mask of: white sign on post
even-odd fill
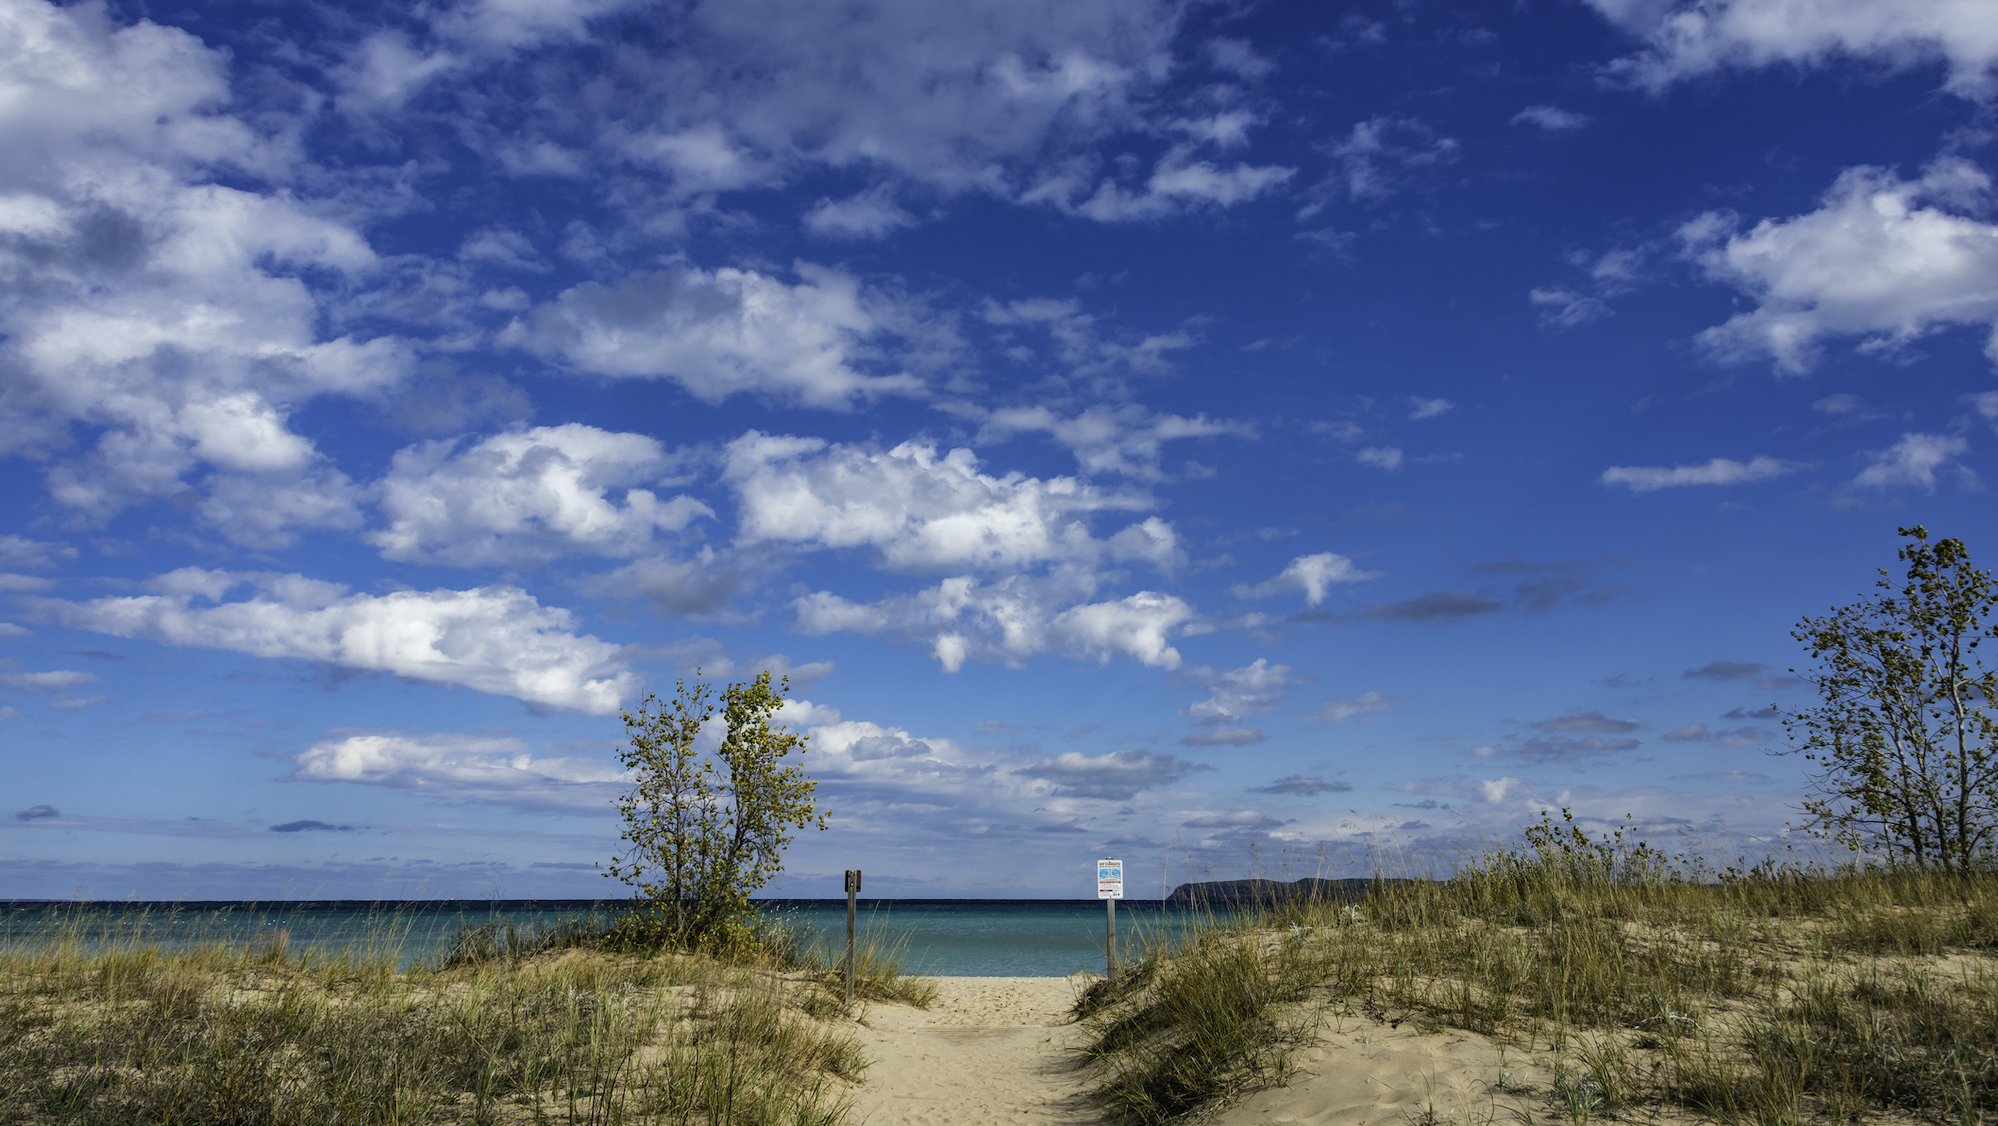
[[[1124,897],[1124,885],[1121,862],[1117,859],[1103,859],[1098,861],[1098,899],[1120,899]]]

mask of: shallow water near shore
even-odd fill
[[[315,947],[326,957],[369,955],[393,957],[403,967],[438,964],[459,930],[497,920],[529,932],[592,914],[613,914],[623,904],[573,900],[355,902],[12,903],[0,907],[0,950],[18,951],[60,938],[74,938],[88,945],[156,945],[170,948],[208,943],[253,944],[268,942],[282,931],[294,951]],[[861,899],[856,926],[863,941],[896,950],[909,972],[943,976],[1038,977],[1105,970],[1105,909],[1097,900]],[[1212,913],[1163,906],[1160,902],[1127,900],[1118,904],[1119,957],[1135,958],[1146,941],[1172,943],[1196,927],[1217,921]],[[836,958],[844,943],[845,900],[759,900],[757,909],[806,933],[808,943]]]

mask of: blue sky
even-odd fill
[[[1796,619],[1862,595],[1908,523],[1986,547],[1998,408],[1997,7],[1969,0],[1543,0],[1515,5],[1045,2],[486,0],[393,7],[216,3],[189,8],[0,1],[0,790],[0,897],[598,896],[616,835],[618,711],[686,676],[788,672],[830,830],[798,840],[773,894],[830,895],[853,866],[884,894],[1085,896],[1094,857],[1124,857],[1136,889],[1249,864],[1341,874],[1505,837],[1552,805],[1752,853],[1779,844],[1804,782],[1771,707],[1802,707]]]

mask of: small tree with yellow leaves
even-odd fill
[[[671,702],[649,694],[636,709],[622,712],[629,740],[618,756],[633,776],[632,787],[616,801],[627,849],[603,873],[632,887],[639,906],[626,927],[629,940],[728,954],[744,954],[756,938],[749,897],[782,869],[782,854],[795,828],[828,827],[814,806],[815,782],[787,755],[805,753],[808,738],[772,721],[789,691],[788,676],[774,688],[767,670],[750,682],[728,684],[719,695],[720,733],[707,730],[718,712],[711,684],[679,682]]]

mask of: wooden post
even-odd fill
[[[1105,899],[1107,915],[1106,950],[1109,982],[1115,983],[1118,972],[1118,957],[1116,945],[1116,901],[1113,897]]]
[[[845,889],[847,896],[845,971],[846,985],[846,1005],[851,1008],[854,997],[854,986],[857,895],[861,888],[862,874],[861,870],[846,870],[845,875]]]

